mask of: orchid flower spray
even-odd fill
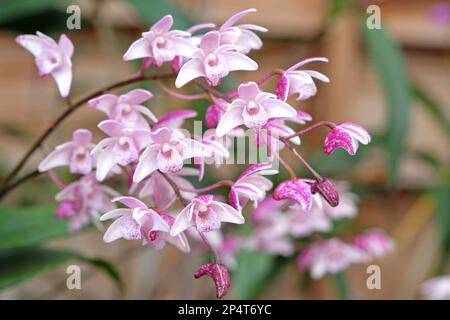
[[[393,241],[381,230],[373,229],[355,236],[351,242],[323,236],[333,230],[334,221],[352,218],[357,214],[357,196],[351,192],[347,183],[322,176],[305,158],[302,142],[317,128],[327,128],[323,144],[324,157],[332,156],[337,149],[344,149],[349,156],[356,156],[360,145],[370,144],[371,136],[363,126],[352,122],[334,123],[330,121],[313,122],[313,117],[302,109],[302,102],[314,96],[331,79],[313,68],[329,61],[323,57],[313,57],[270,71],[261,77],[251,77],[260,67],[254,53],[264,45],[261,36],[269,30],[259,25],[244,23],[257,10],[252,8],[236,13],[219,26],[210,23],[200,24],[186,30],[176,30],[171,14],[164,16],[132,42],[122,60],[143,62],[140,70],[129,79],[99,91],[78,103],[70,103],[73,45],[67,36],[61,35],[58,42],[41,33],[17,36],[17,42],[34,56],[40,77],[50,75],[55,79],[59,92],[69,103],[68,116],[87,104],[87,110],[104,117],[94,128],[74,130],[70,141],[64,140],[42,159],[35,174],[46,173],[58,187],[56,218],[67,220],[69,229],[74,232],[93,222],[103,233],[103,240],[112,246],[118,241],[138,241],[148,250],[163,250],[171,245],[185,255],[199,248],[210,253],[211,260],[198,268],[193,275],[196,279],[206,275],[214,281],[217,298],[225,297],[233,283],[233,271],[239,264],[238,258],[240,250],[258,251],[284,257],[296,257],[299,269],[308,271],[313,279],[319,279],[329,273],[340,273],[353,263],[362,263],[384,256],[394,249]],[[267,155],[252,162],[234,163],[234,141],[247,135],[253,150],[267,149]],[[162,94],[194,103],[201,99],[209,101],[203,113],[200,108],[172,110],[167,101],[162,108],[156,108]],[[236,73],[245,73],[248,81],[235,84],[233,90],[226,91],[221,88],[222,79]],[[54,129],[50,128],[25,158],[5,181],[7,187],[28,159]],[[162,89],[126,88],[121,87],[154,80]],[[200,133],[186,129],[193,120],[203,120],[208,131]],[[62,181],[58,176],[59,170],[68,170],[73,177],[73,181]],[[216,178],[231,167],[226,180]],[[271,88],[267,79],[276,79]],[[193,89],[186,95],[185,86]]]

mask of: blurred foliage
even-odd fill
[[[37,245],[51,239],[69,235],[66,222],[55,218],[54,213],[57,205],[51,205],[40,207],[26,207],[4,208],[0,208],[0,250],[6,249],[19,246],[28,246]]]
[[[113,280],[121,291],[123,290],[123,283],[120,274],[113,265],[103,259],[86,257],[75,252],[62,250],[40,248],[38,247],[22,247],[18,248],[12,248],[0,251],[0,290],[19,283],[30,278],[48,271],[74,260],[90,264],[95,267],[104,272]]]
[[[192,25],[193,25],[193,20],[176,6],[167,1],[163,0],[141,1],[143,0],[128,0],[130,4],[134,6],[141,17],[143,22],[147,24],[151,24],[157,21],[169,13],[173,16],[174,22],[174,28],[179,29],[186,29]]]
[[[431,154],[419,150],[409,151],[404,146],[410,120],[410,108],[412,97],[418,99],[450,137],[450,122],[443,112],[442,106],[424,90],[411,82],[407,74],[404,55],[399,45],[394,42],[385,30],[369,30],[365,24],[365,19],[361,19],[361,25],[368,53],[371,58],[385,96],[389,110],[386,130],[382,133],[373,135],[373,141],[368,147],[360,148],[356,157],[350,157],[342,150],[338,151],[331,157],[324,157],[322,152],[314,155],[312,163],[326,173],[332,175],[348,170],[361,161],[367,158],[373,148],[383,147],[388,158],[387,167],[391,186],[396,186],[398,182],[398,170],[401,157],[408,151],[415,157],[430,164],[438,171],[440,179],[438,186],[431,191],[437,205],[436,218],[442,234],[443,256],[439,271],[444,271],[450,250],[450,235],[449,168]],[[4,208],[0,209],[0,289],[13,285],[73,260],[89,263],[106,272],[123,289],[123,284],[117,270],[105,260],[85,257],[75,252],[61,250],[45,249],[38,246],[49,240],[69,235],[65,222],[53,218],[56,206]],[[33,33],[37,30],[45,32],[65,29],[67,1],[55,0],[1,0],[0,27],[24,32]],[[239,266],[232,279],[233,296],[240,299],[256,298],[290,260],[262,253],[257,253],[244,250],[239,255]],[[184,29],[194,24],[193,20],[174,5],[164,0],[128,0],[135,8],[146,26],[151,25],[169,12],[174,18],[174,27]],[[330,0],[330,19],[351,9],[355,9],[356,0]],[[348,292],[344,273],[332,277],[341,298],[348,299]],[[193,108],[199,112],[198,119],[203,119],[208,102],[191,102],[186,108]],[[223,80],[220,89],[232,90],[238,83],[232,75]],[[335,226],[334,232],[326,237],[338,234],[349,225],[350,220],[344,220]],[[213,182],[215,169],[211,167],[201,185],[207,185]],[[14,128],[4,127],[3,131],[15,135]],[[284,176],[276,176],[276,182]],[[154,89],[153,84],[149,84],[149,89]],[[354,11],[360,16],[362,12]]]
[[[386,98],[389,109],[389,113],[387,127],[385,133],[385,146],[388,159],[387,165],[389,181],[391,186],[396,186],[398,182],[398,168],[401,157],[404,150],[404,145],[410,120],[411,90],[410,84],[406,68],[404,56],[400,48],[383,29],[379,29],[369,30],[365,24],[365,19],[362,19],[362,28],[368,52],[373,62]]]
[[[0,16],[0,28],[5,28],[15,30],[20,32],[33,33],[37,31],[46,32],[65,29],[67,16],[65,11],[70,1],[60,0],[2,0],[0,4],[1,5]]]
[[[449,138],[450,136],[450,120],[446,116],[442,108],[438,104],[433,97],[432,97],[425,91],[414,84],[412,87],[415,98],[419,101],[421,106],[422,106],[433,116],[435,120],[443,129],[446,133]]]
[[[287,260],[267,253],[255,252],[242,249],[238,257],[238,270],[233,274],[232,281],[232,296],[238,299],[254,299],[258,297],[263,289],[273,280],[276,275],[280,274],[284,265]]]

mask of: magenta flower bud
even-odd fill
[[[328,179],[325,179],[321,181],[317,181],[311,186],[311,190],[312,194],[318,193],[331,205],[329,206],[336,207],[339,203],[339,195],[335,187]]]
[[[56,210],[55,214],[56,218],[60,219],[64,219],[69,217],[75,214],[76,212],[76,203],[73,201],[66,201],[62,203],[61,203]]]
[[[216,104],[212,104],[207,108],[205,116],[206,126],[208,128],[213,128],[217,127],[218,123],[219,123],[220,119],[224,113],[224,112],[220,106]]]
[[[213,263],[209,263],[201,266],[194,274],[194,278],[197,279],[205,275],[207,275],[212,278],[215,284],[216,288],[216,297],[219,299],[223,298],[227,294],[230,287],[230,276],[228,271],[226,267],[222,264]]]

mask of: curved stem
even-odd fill
[[[180,190],[180,189],[176,183],[166,174],[160,171],[158,171],[166,180],[170,185],[174,191],[176,196],[181,203],[185,206],[188,205],[188,201],[182,197]]]
[[[185,188],[179,187],[179,189],[186,192],[197,193],[204,193],[209,191],[220,187],[225,186],[231,187],[234,183],[233,181],[229,180],[221,180],[211,185],[201,188]]]
[[[154,74],[150,76],[143,76],[133,77],[116,83],[96,91],[73,104],[71,108],[68,109],[60,115],[34,143],[6,178],[2,182],[0,189],[0,198],[2,197],[6,189],[10,189],[7,185],[11,180],[15,178],[25,164],[31,156],[40,146],[47,137],[70,115],[91,99],[108,91],[117,88],[137,82],[148,80],[153,80],[171,77],[174,76],[174,73],[161,73],[157,74]]]
[[[19,179],[15,182],[8,186],[7,186],[1,190],[0,195],[0,200],[5,196],[11,191],[20,185],[28,180],[38,176],[42,174],[42,173],[37,170],[34,171],[26,175]]]
[[[196,100],[207,99],[209,98],[208,94],[205,93],[201,94],[196,94],[192,95],[182,94],[174,91],[166,86],[160,81],[158,81],[158,84],[163,91],[167,93],[167,94],[180,99],[187,100]]]
[[[155,208],[155,211],[164,213],[162,212],[166,211],[171,208],[177,199],[175,196],[174,198],[173,198],[163,207],[159,208]]]
[[[231,100],[229,96],[225,94],[224,94],[208,85],[198,80],[194,80],[193,83],[196,85],[201,89],[207,93],[209,93],[228,102],[231,102]]]
[[[297,151],[288,140],[288,138],[281,138],[281,139],[285,144],[288,149],[297,157],[310,172],[314,177],[315,179],[319,181],[323,181],[325,179],[316,171],[312,167]]]
[[[280,163],[285,169],[288,172],[290,179],[295,179],[297,178],[295,173],[293,169],[288,165],[288,163],[277,154],[277,158],[280,162]]]
[[[290,139],[299,136],[301,136],[313,130],[323,126],[326,126],[332,129],[336,127],[336,125],[334,122],[328,121],[321,121],[308,127],[289,136],[285,137],[285,139]]]

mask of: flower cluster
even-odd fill
[[[307,133],[321,126],[327,126],[331,129],[324,141],[324,151],[328,155],[341,147],[354,156],[360,143],[370,143],[370,135],[362,126],[348,122],[342,123],[320,122],[298,131],[294,128],[313,120],[311,116],[288,103],[288,97],[297,96],[297,100],[306,100],[317,93],[316,81],[330,82],[326,76],[316,71],[299,69],[308,63],[329,61],[320,57],[303,60],[281,72],[273,71],[259,79],[239,84],[236,89],[228,92],[220,92],[220,80],[234,71],[256,71],[259,65],[247,55],[263,45],[258,33],[268,31],[259,25],[237,23],[256,9],[247,9],[232,16],[220,26],[209,23],[194,26],[187,30],[174,30],[172,15],[164,16],[130,46],[123,56],[124,61],[142,59],[142,66],[137,75],[127,82],[175,78],[173,90],[161,82],[164,93],[186,100],[207,99],[212,103],[206,112],[205,121],[209,130],[199,136],[182,129],[185,119],[198,117],[195,110],[178,110],[164,114],[155,114],[146,104],[155,94],[143,89],[135,89],[119,95],[108,93],[93,97],[88,102],[88,106],[105,114],[106,118],[97,125],[104,137],[95,143],[92,133],[86,129],[75,130],[71,141],[59,145],[39,165],[39,172],[46,172],[62,189],[55,198],[61,203],[56,213],[58,218],[69,219],[70,230],[77,230],[90,221],[100,226],[99,221],[114,220],[104,234],[104,242],[111,242],[120,239],[142,241],[143,245],[159,250],[167,243],[186,253],[190,251],[189,238],[200,241],[213,252],[213,261],[201,267],[195,274],[196,278],[207,275],[214,279],[218,299],[226,294],[231,282],[227,266],[236,265],[234,255],[242,246],[279,255],[292,255],[296,250],[295,239],[309,236],[314,232],[325,233],[330,231],[335,220],[356,215],[355,197],[341,184],[335,184],[320,175],[309,165],[296,148]],[[334,238],[312,244],[299,255],[299,266],[311,269],[312,277],[317,278],[328,272],[338,272],[354,261],[381,256],[392,248],[390,240],[381,233],[373,231],[357,237],[350,246]],[[20,35],[16,41],[34,55],[41,76],[53,75],[62,97],[69,97],[72,75],[71,58],[75,49],[67,36],[62,35],[58,43],[39,32],[35,35]],[[208,163],[220,167],[230,155],[233,139],[243,135],[246,129],[257,147],[268,147],[267,161],[249,165],[235,180],[222,180],[198,189],[194,180],[203,178]],[[224,223],[241,224],[245,222],[244,213],[249,202],[255,207],[251,219],[255,226],[253,233],[245,239],[231,234],[222,236]],[[291,152],[311,173],[311,177],[298,177],[283,156],[284,151]],[[78,178],[68,185],[56,177],[55,168],[65,166]],[[105,185],[112,177],[124,179],[127,191],[120,194]],[[278,162],[291,177],[274,187],[271,176],[278,174]],[[200,90],[201,94],[185,95],[175,90],[188,84]],[[278,77],[276,89],[265,91],[261,88],[270,77]],[[169,74],[147,73],[166,66],[173,71]],[[228,201],[216,192],[221,187],[227,187]]]

